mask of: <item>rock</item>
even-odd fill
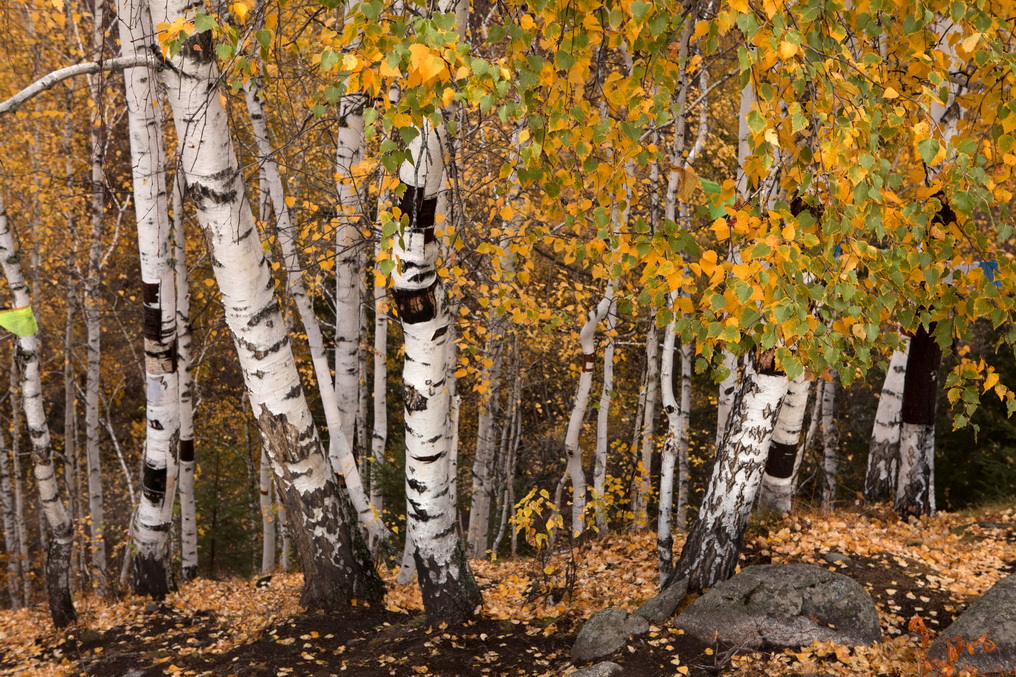
[[[831,641],[846,645],[869,645],[880,640],[880,629],[877,611],[869,595],[859,583],[843,575],[811,564],[750,566],[729,580],[719,584],[687,607],[674,621],[674,626],[703,642],[717,642],[728,647],[775,650],[805,646],[814,641]]]
[[[579,632],[572,650],[573,660],[577,663],[590,662],[609,655],[623,647],[629,638],[646,633],[650,626],[645,618],[629,613],[623,609],[609,608],[597,612],[586,621]]]
[[[929,658],[933,660],[947,660],[949,644],[961,640],[967,643],[955,665],[957,669],[972,669],[980,673],[1003,673],[1012,674],[1016,667],[1016,576],[1008,576],[988,590],[983,596],[976,600],[948,627],[944,630],[930,648]],[[973,646],[975,653],[971,654],[965,649],[984,634],[997,646],[993,651],[985,653],[982,646],[975,642]]]
[[[613,662],[605,661],[591,666],[580,669],[570,675],[570,677],[612,677],[622,674],[624,670],[621,666]]]
[[[829,552],[822,555],[823,560],[831,564],[844,564],[848,566],[852,566],[853,562],[851,558],[843,554],[835,552]]]
[[[651,624],[661,625],[673,615],[679,604],[683,601],[687,594],[688,579],[682,579],[669,586],[638,608],[634,613],[644,618]]]

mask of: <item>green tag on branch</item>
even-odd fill
[[[25,337],[33,335],[38,332],[38,325],[31,306],[24,307],[0,312],[0,326],[20,337]]]

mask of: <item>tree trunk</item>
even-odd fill
[[[6,444],[2,431],[0,431],[0,500],[2,498],[4,538],[6,561],[7,577],[6,581],[12,609],[22,608],[25,604],[20,590],[21,570],[19,557],[20,547],[16,523],[15,503],[10,471],[9,449]]]
[[[794,479],[803,451],[800,442],[811,386],[804,373],[791,381],[773,432],[758,500],[758,507],[786,514],[791,511],[794,492]]]
[[[865,500],[870,503],[886,500],[895,493],[895,482],[898,474],[902,399],[910,341],[909,337],[904,337],[902,342],[905,349],[894,351],[888,366],[877,409],[871,437],[864,489]]]
[[[832,379],[826,383],[823,389],[821,410],[822,418],[823,448],[823,475],[824,479],[822,496],[823,508],[829,510],[835,500],[838,478],[839,437],[835,415],[835,403],[838,375],[833,371]]]
[[[668,427],[661,458],[659,511],[657,523],[657,543],[658,569],[661,583],[667,579],[672,571],[673,543],[672,530],[674,474],[677,461],[677,453],[681,436],[687,433],[681,429],[682,417],[681,406],[674,393],[674,365],[676,350],[676,321],[671,321],[665,332],[660,372],[662,406],[668,422]]]
[[[738,374],[739,366],[737,358],[731,352],[723,351],[723,367],[728,370],[728,374],[720,383],[718,387],[717,421],[715,439],[715,449],[719,449],[722,443],[724,435],[728,425],[729,415],[739,378]]]
[[[774,427],[789,384],[785,375],[774,370],[772,351],[768,351],[747,366],[735,393],[723,442],[718,450],[713,472],[699,511],[698,518],[691,528],[670,581],[689,578],[689,589],[698,591],[711,587],[734,574],[748,519],[760,482]]]
[[[940,347],[933,335],[936,323],[931,323],[927,331],[922,325],[911,340],[906,369],[902,399],[900,446],[900,465],[894,510],[902,517],[929,515],[935,514],[934,477],[935,426],[938,394],[938,372],[942,355]]]
[[[198,570],[198,562],[195,487],[195,458],[193,420],[194,408],[194,388],[192,360],[192,336],[190,326],[190,296],[187,270],[183,204],[183,178],[177,175],[174,182],[173,201],[174,241],[177,299],[176,317],[179,387],[180,434],[179,443],[179,499],[180,503],[182,578],[185,582],[196,578]]]
[[[436,273],[437,243],[434,233],[438,193],[442,185],[443,153],[438,131],[426,123],[408,148],[412,159],[403,163],[399,176],[405,187],[399,206],[409,225],[395,243],[394,252],[400,264],[394,272],[394,296],[403,330],[405,343],[404,383],[406,454],[407,536],[415,546],[415,562],[427,618],[455,624],[472,616],[482,599],[468,564],[458,530],[451,484],[456,480],[451,473],[447,431],[450,397],[446,384],[450,319],[444,304],[444,289]]]
[[[486,556],[489,538],[490,512],[491,503],[496,493],[495,469],[496,459],[495,449],[498,435],[495,417],[498,412],[504,344],[506,317],[493,311],[487,322],[487,343],[486,358],[492,362],[482,369],[480,378],[485,387],[478,404],[477,438],[473,466],[469,523],[467,535],[467,551],[470,557],[481,558]]]
[[[37,335],[18,336],[16,352],[19,371],[22,406],[32,447],[34,470],[41,507],[50,531],[45,568],[48,598],[52,620],[57,627],[63,627],[75,620],[76,614],[71,597],[70,580],[70,564],[73,542],[73,527],[60,494],[52,454],[49,428],[45,413],[40,370],[39,341]],[[31,302],[21,269],[19,257],[8,223],[5,207],[0,202],[0,265],[6,278],[15,307],[31,306]]]
[[[261,575],[267,575],[274,572],[276,564],[276,529],[272,495],[272,487],[271,470],[266,449],[262,446],[259,468],[259,484],[260,506],[262,521],[262,552],[260,568]]]
[[[337,350],[337,356],[342,343],[343,358],[336,366],[336,381],[343,384],[339,391],[333,385],[322,333],[303,280],[303,272],[296,245],[294,225],[285,199],[284,188],[270,141],[263,102],[252,88],[248,88],[246,94],[248,110],[276,218],[277,233],[287,271],[287,289],[294,302],[307,336],[316,380],[329,432],[329,458],[333,471],[342,481],[352,501],[359,522],[367,531],[372,541],[385,542],[391,539],[386,528],[371,508],[352,451],[357,385],[358,297],[352,292],[337,300]],[[357,227],[348,223],[339,229],[349,237],[342,254],[349,260],[336,262],[337,276],[348,280],[344,287],[358,290],[356,254],[352,239]],[[346,403],[340,406],[340,393]]]
[[[657,383],[660,378],[658,335],[655,316],[651,316],[646,349],[646,398],[641,437],[641,454],[637,476],[638,480],[633,509],[634,515],[634,528],[639,531],[648,528],[649,520],[649,497],[652,489],[651,474],[655,429],[657,389]]]
[[[285,320],[273,292],[271,275],[244,188],[229,132],[227,116],[217,91],[218,75],[210,33],[192,35],[162,73],[181,140],[181,165],[208,243],[209,255],[222,297],[227,323],[233,336],[250,401],[276,473],[280,477],[283,501],[301,528],[294,533],[306,576],[301,603],[310,608],[332,609],[345,607],[355,598],[378,603],[384,591],[355,523],[355,515],[344,488],[335,478],[327,462],[300,381]],[[197,8],[182,0],[151,3],[152,18],[157,24],[181,16],[192,18]]]
[[[384,507],[382,489],[379,479],[386,464],[387,422],[387,348],[388,318],[386,305],[386,288],[375,284],[373,288],[374,300],[374,340],[372,382],[372,414],[371,453],[372,465],[371,472],[370,503],[376,514],[381,515]],[[379,244],[376,253],[380,251]]]
[[[176,283],[171,246],[172,231],[163,158],[162,110],[153,81],[154,72],[146,68],[131,68],[124,72],[130,141],[134,200],[140,261],[143,306],[147,425],[143,455],[142,492],[132,531],[133,585],[135,593],[163,599],[171,587],[170,531],[177,479],[180,429],[179,379],[177,369],[177,334]],[[141,0],[118,0],[117,9],[122,56],[129,57],[154,49],[154,32],[148,10]]]

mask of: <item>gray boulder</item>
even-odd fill
[[[673,615],[679,604],[683,601],[687,594],[688,581],[685,577],[669,586],[638,608],[634,613],[645,618],[650,624],[661,625]]]
[[[605,661],[578,670],[570,675],[570,677],[614,677],[622,674],[624,670],[621,666],[613,662]]]
[[[623,609],[609,608],[597,612],[584,623],[576,639],[572,652],[573,660],[577,663],[594,661],[609,655],[622,648],[630,637],[646,633],[650,627],[648,621],[640,616],[630,614]]]
[[[790,564],[748,567],[732,578],[719,584],[687,607],[675,620],[674,626],[703,642],[717,641],[723,646],[756,649],[779,649],[805,646],[817,640],[849,645],[869,645],[880,640],[880,629],[877,611],[870,596],[859,583],[843,575],[813,565]]]
[[[976,600],[948,627],[944,630],[930,648],[929,657],[933,660],[947,660],[949,644],[961,639],[966,644],[955,664],[956,669],[972,669],[984,674],[995,673],[1012,674],[1016,667],[1016,575],[1011,575],[997,583],[980,598]],[[982,644],[973,644],[975,653],[969,654],[967,648],[984,634],[997,648],[986,653]]]

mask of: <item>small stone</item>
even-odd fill
[[[844,564],[848,566],[852,566],[853,562],[850,557],[840,553],[834,552],[829,552],[822,556],[823,560],[831,564]]]
[[[622,609],[609,608],[598,612],[584,623],[576,639],[572,652],[573,660],[577,663],[590,662],[609,655],[623,648],[629,638],[647,633],[650,625],[645,618],[628,612]]]
[[[573,677],[612,677],[623,674],[624,670],[620,665],[609,661],[605,661],[578,670],[570,675]]]

